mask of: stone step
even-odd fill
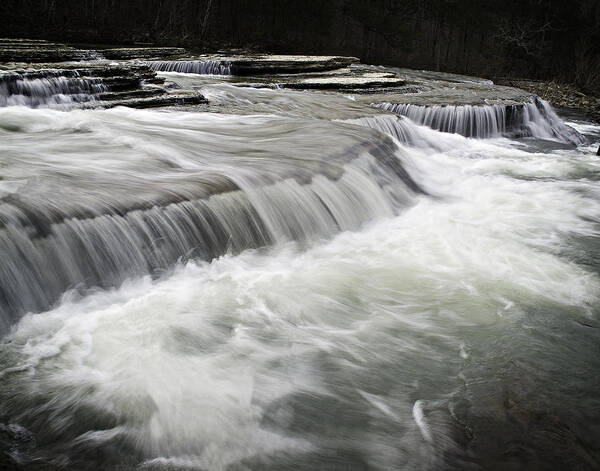
[[[197,92],[169,92],[163,87],[164,79],[144,65],[137,63],[126,64],[112,65],[102,64],[79,66],[71,64],[59,69],[59,64],[45,64],[39,68],[21,69],[0,72],[0,86],[5,83],[5,92],[30,95],[34,97],[31,106],[40,106],[43,102],[44,97],[38,98],[38,87],[49,87],[52,95],[53,80],[56,84],[57,90],[64,94],[64,86],[76,93],[82,93],[81,81],[88,81],[97,86],[83,88],[83,90],[96,91],[90,95],[89,101],[85,100],[77,105],[84,108],[126,106],[139,108],[208,103],[206,99]],[[34,84],[30,86],[31,90],[23,91],[21,83],[16,87],[11,86],[9,82],[15,82],[19,80],[31,81],[38,79],[48,79],[48,85],[42,84]],[[69,85],[56,81],[56,79],[66,78],[72,81]],[[105,90],[98,90],[98,84],[103,85]]]
[[[100,55],[106,59],[115,60],[148,59],[159,59],[180,57],[186,55],[187,51],[183,48],[169,47],[137,47],[133,48],[121,48],[99,49],[97,50]]]
[[[222,65],[227,74],[244,76],[274,74],[298,74],[320,72],[345,68],[359,62],[357,58],[338,56],[308,56],[274,55],[224,56],[204,55],[173,61],[156,61],[147,63],[153,70],[195,73],[206,73],[204,72],[197,72],[193,69],[203,70],[202,64]]]
[[[121,91],[111,91],[102,93],[97,95],[95,99],[102,101],[113,101],[117,100],[119,101],[131,99],[136,98],[136,99],[143,98],[153,97],[162,95],[166,92],[162,89],[158,88],[144,88],[140,89]]]
[[[98,101],[92,105],[108,108],[119,106],[125,106],[133,108],[147,108],[173,106],[197,105],[208,103],[208,100],[200,93],[183,92],[179,93],[163,93],[155,96],[141,97],[133,97],[126,99],[115,99],[108,101]]]
[[[52,62],[75,61],[79,60],[90,59],[94,57],[94,52],[75,48],[64,44],[57,43],[41,40],[31,40],[27,39],[21,40],[9,39],[5,38],[0,40],[0,62],[22,62],[31,63]]]
[[[382,87],[398,87],[406,85],[406,81],[391,74],[375,73],[368,73],[344,76],[328,76],[308,78],[281,85],[285,88],[298,89],[370,89]]]

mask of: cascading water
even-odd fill
[[[16,73],[7,73],[0,76],[0,107],[21,105],[20,106],[34,107],[93,101],[95,94],[105,92],[109,89],[100,78],[79,77],[75,72],[70,76],[50,73],[46,73],[42,76],[26,76]]]
[[[0,108],[0,314],[4,335],[0,341],[0,467],[35,469],[88,471],[298,469],[438,470],[459,469],[596,469],[600,463],[596,425],[600,420],[597,395],[600,287],[599,243],[600,197],[599,125],[569,122],[589,138],[590,146],[555,145],[506,128],[492,138],[474,139],[433,129],[404,116],[391,115],[340,95],[206,85],[207,77],[177,77],[180,83],[201,87],[213,107],[233,114],[200,112],[194,107],[148,111],[125,109],[60,111],[14,107]],[[539,134],[563,132],[531,111],[525,122],[539,124]],[[558,120],[550,111],[535,107],[540,114]]]
[[[524,136],[530,136],[541,139],[556,140],[581,145],[588,142],[581,134],[571,127],[565,124],[552,108],[549,103],[539,98],[535,98],[532,104],[527,104],[523,107],[522,128],[524,131]]]
[[[443,152],[445,144],[438,134],[433,137],[427,132],[423,126],[419,126],[409,119],[404,117],[398,117],[391,115],[376,115],[374,116],[343,120],[342,122],[368,127],[377,130],[394,138],[401,143],[416,147],[423,149],[428,148],[432,148]]]
[[[459,134],[467,137],[484,138],[499,137],[508,134],[518,137],[524,137],[529,136],[541,139],[555,140],[578,145],[585,143],[585,139],[573,129],[565,125],[548,104],[543,100],[536,98],[528,103],[513,105],[496,104],[490,105],[438,105],[428,106],[409,104],[399,104],[383,103],[376,106],[399,115],[407,117],[416,123],[425,125],[439,131]]]
[[[35,127],[37,136],[3,131],[4,178],[17,183],[18,190],[5,193],[0,206],[0,250],[3,255],[0,265],[0,330],[5,331],[17,314],[46,309],[70,287],[116,286],[128,278],[165,270],[179,260],[196,259],[210,260],[229,251],[236,252],[287,240],[305,241],[328,237],[340,231],[356,229],[373,218],[395,215],[419,189],[397,160],[395,145],[383,136],[339,124],[325,122],[319,123],[321,139],[302,145],[302,136],[307,134],[306,125],[273,118],[239,119],[197,115],[194,119],[176,114],[149,113],[138,120],[138,129],[127,131],[128,114],[109,112],[103,114],[74,113],[60,131],[68,151],[48,147],[44,134],[55,127],[54,121],[66,119],[58,112],[34,113],[25,128]],[[133,148],[115,175],[104,155],[106,137],[119,129],[121,138]],[[338,137],[339,146],[330,155],[318,155],[329,135]],[[242,123],[248,136],[241,141],[236,135],[235,128]],[[26,159],[17,153],[26,145],[36,154]],[[43,175],[43,181],[24,183],[30,174]],[[15,122],[22,112],[4,116],[4,123]],[[86,148],[87,162],[81,161],[79,142]],[[74,130],[85,128],[85,142]],[[166,150],[166,143],[176,135],[178,140]],[[268,157],[270,170],[260,168]],[[72,168],[72,161],[79,161],[78,168]],[[278,148],[289,148],[284,156]],[[129,194],[137,186],[138,193]]]
[[[455,106],[451,105],[443,106],[439,105],[429,106],[424,106],[409,104],[395,104],[385,103],[378,106],[387,111],[407,117],[418,124],[422,124],[442,132],[457,133],[468,137],[487,138],[500,136],[506,132],[507,116],[507,110],[505,105],[476,106],[468,105]]]
[[[164,72],[173,72],[193,74],[212,75],[231,75],[231,68],[230,64],[226,62],[210,60],[205,61],[195,60],[190,61],[154,61],[145,63],[153,70]]]

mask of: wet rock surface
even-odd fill
[[[202,64],[220,64],[228,68],[226,74],[246,76],[272,74],[294,74],[329,71],[346,67],[359,62],[358,58],[338,56],[308,56],[286,55],[264,55],[251,54],[243,56],[231,55],[209,55],[191,56],[168,65],[163,61],[165,68],[154,70],[192,72],[194,63],[198,65],[198,70],[202,70]]]
[[[0,39],[0,86],[20,80],[46,80],[50,78],[64,77],[79,85],[75,88],[83,93],[87,90],[79,83],[89,79],[101,83],[102,87],[90,88],[91,99],[80,98],[72,101],[86,101],[85,106],[102,106],[109,107],[121,105],[140,107],[168,106],[207,103],[201,92],[202,79],[196,78],[191,86],[187,80],[163,74],[169,72],[207,74],[206,83],[214,82],[214,75],[220,75],[218,80],[238,87],[271,88],[350,94],[359,105],[408,104],[422,106],[477,106],[502,105],[509,107],[530,102],[537,94],[558,107],[583,109],[595,119],[600,119],[600,99],[583,95],[560,85],[536,82],[518,81],[496,85],[488,79],[427,71],[362,65],[355,57],[278,55],[243,53],[227,54],[195,55],[182,48],[149,46],[145,47],[93,48],[87,49],[40,40],[28,40]]]
[[[115,98],[104,95],[100,97],[103,101],[99,104],[105,108],[112,108],[118,106],[125,106],[133,108],[151,108],[173,106],[196,105],[208,103],[208,100],[200,94],[187,91],[163,93],[153,93],[148,90],[142,90],[138,93],[132,93],[126,97],[119,97]],[[146,97],[143,93],[147,93]]]
[[[186,50],[182,48],[168,47],[135,47],[131,48],[115,48],[99,49],[98,51],[101,56],[107,59],[114,60],[147,59],[174,58],[183,56],[186,54]]]
[[[276,55],[260,55],[258,56],[243,58],[234,58],[228,61],[231,63],[232,73],[239,75],[262,74],[297,73],[324,71],[339,69],[360,62],[357,58],[352,57],[332,56],[298,56]]]
[[[42,40],[26,40],[0,39],[0,62],[32,63],[74,61],[92,59],[96,56],[94,51],[78,49],[64,44],[54,43]]]
[[[187,53],[186,49],[173,47],[133,47],[113,48],[97,47],[83,48],[42,40],[12,39],[0,38],[0,62],[27,63],[58,62],[105,59],[114,60],[148,59],[163,58],[175,58],[183,56]]]
[[[364,72],[362,73],[352,74],[337,76],[315,77],[305,78],[299,81],[292,82],[284,85],[285,88],[300,89],[335,89],[342,90],[347,89],[351,90],[358,89],[368,89],[393,86],[403,86],[406,82],[394,74],[377,72]]]
[[[363,103],[370,104],[392,103],[397,104],[410,104],[422,106],[499,105],[513,106],[529,102],[534,94],[516,88],[505,86],[499,86],[488,80],[475,77],[469,77],[453,74],[397,68],[388,68],[399,80],[403,81],[404,85],[400,87],[386,87],[370,90],[357,91],[356,100]],[[381,69],[380,67],[368,67],[374,71]]]
[[[76,104],[86,107],[104,107],[127,106],[139,108],[194,104],[206,103],[206,99],[197,92],[172,90],[164,86],[165,79],[159,76],[147,66],[137,62],[122,62],[117,64],[97,61],[93,62],[48,63],[20,64],[5,64],[0,73],[0,106],[16,105],[39,106],[51,106],[55,105],[70,106]]]

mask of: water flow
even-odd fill
[[[402,166],[396,145],[383,135],[354,126],[327,122],[301,122],[271,117],[237,118],[203,114],[113,111],[101,112],[41,113],[19,108],[0,117],[0,131],[4,158],[0,236],[0,330],[4,332],[21,313],[48,309],[66,289],[116,286],[128,278],[166,270],[179,260],[199,259],[210,260],[223,254],[292,240],[307,242],[329,237],[339,231],[356,230],[366,221],[396,215],[420,190]],[[125,149],[119,149],[119,163],[107,152],[106,139],[118,132]],[[60,147],[47,135],[60,136]],[[2,131],[2,125],[10,123],[11,129]],[[32,174],[42,177],[38,180],[28,178]],[[325,145],[335,139],[336,147]],[[20,120],[22,129],[13,129]]]
[[[0,76],[0,107],[13,106],[22,106],[35,107],[93,101],[96,94],[108,91],[107,87],[100,78],[80,77],[75,74],[71,77],[59,74],[46,73],[41,76],[30,76],[13,73],[8,73]]]
[[[26,468],[134,470],[355,469],[383,470],[512,469],[598,469],[597,436],[600,311],[600,163],[594,154],[600,139],[600,127],[587,123],[573,125],[588,135],[592,145],[576,148],[534,139],[474,139],[435,130],[400,116],[369,114],[354,120],[357,103],[308,93],[295,110],[283,91],[244,91],[240,104],[263,97],[271,112],[280,109],[286,116],[224,116],[176,111],[77,111],[66,113],[17,107],[0,110],[2,242],[1,285],[23,296],[21,303],[53,283],[96,280],[105,290],[68,290],[48,311],[23,315],[0,342],[0,452]],[[213,99],[233,100],[231,89],[216,90]],[[329,117],[339,105],[341,123],[307,116]],[[107,287],[126,276],[131,277],[116,288]]]
[[[457,140],[463,145],[465,140],[452,135],[443,135],[438,132],[431,132],[430,128],[415,123],[406,117],[382,114],[354,119],[350,119],[342,120],[342,122],[368,127],[379,131],[392,137],[401,143],[424,150],[431,149],[438,151],[448,150],[449,146],[455,145]]]
[[[513,105],[494,104],[490,105],[438,105],[428,106],[409,104],[395,104],[387,103],[376,105],[383,109],[409,118],[416,123],[425,125],[439,131],[459,134],[467,137],[484,138],[498,137],[509,134],[515,137],[532,137],[557,141],[579,145],[585,143],[585,139],[576,131],[563,123],[548,103],[543,100],[537,98],[528,103]]]
[[[229,63],[221,61],[207,60],[209,61],[190,60],[192,61],[154,61],[146,63],[152,70],[166,72],[173,72],[208,75],[231,75],[231,67]]]

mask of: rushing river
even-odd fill
[[[375,110],[340,95],[235,88],[228,85],[206,85],[205,94],[232,115],[186,109],[146,111],[125,109],[65,111],[16,107],[0,108],[0,427],[0,451],[27,469],[382,470],[598,469],[600,465],[600,160],[594,155],[600,141],[600,127],[582,121],[568,122],[588,138],[585,144],[509,136],[477,139],[442,132]]]

